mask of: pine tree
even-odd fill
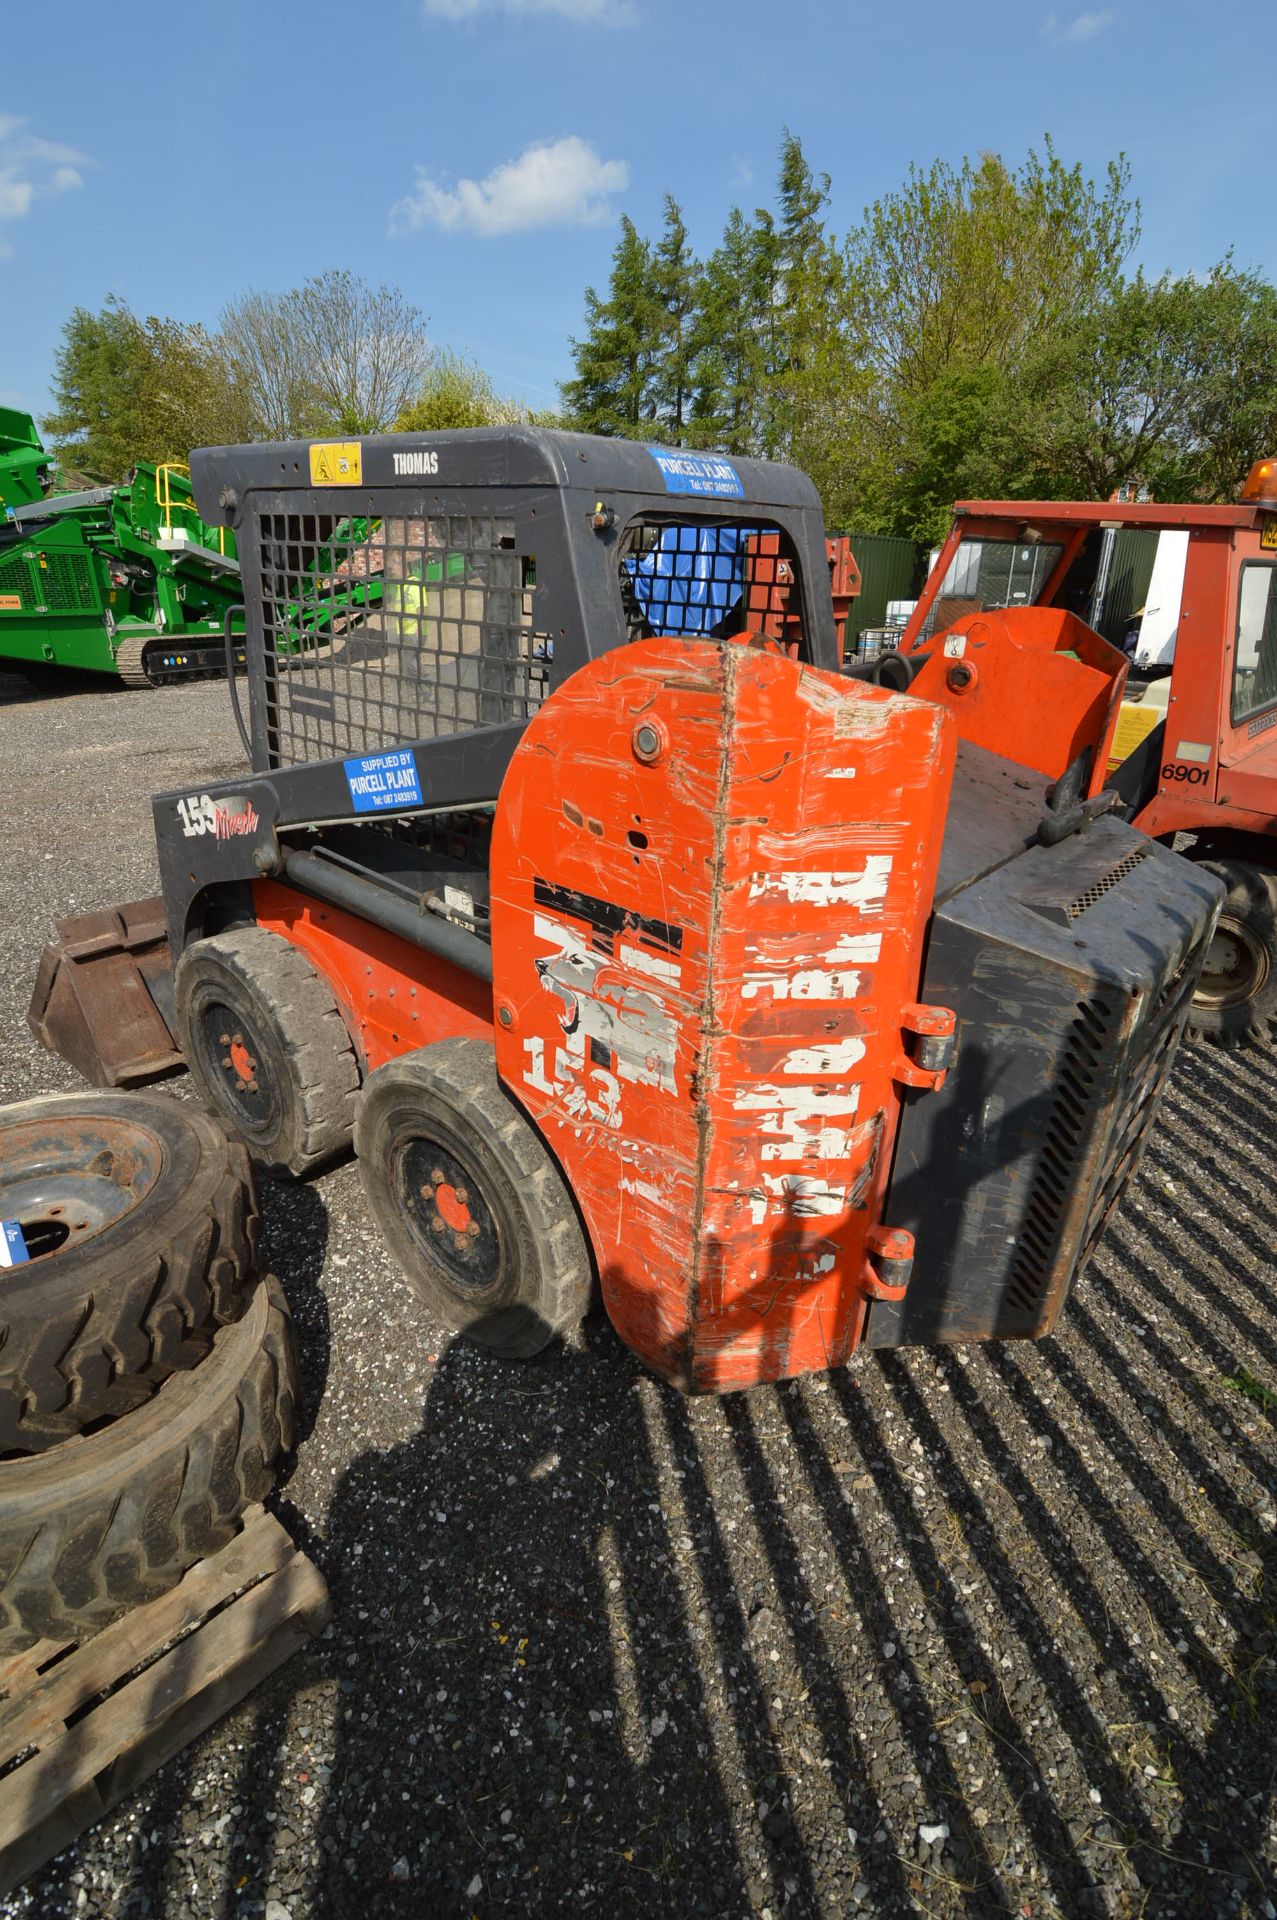
[[[577,371],[575,379],[563,384],[564,404],[575,426],[586,432],[634,437],[654,431],[659,407],[659,376],[665,319],[657,293],[652,249],[627,216],[623,216],[606,299],[601,299],[592,287],[586,293],[587,333],[571,343]]]
[[[664,232],[652,255],[652,288],[661,313],[661,342],[654,383],[654,395],[662,436],[670,445],[684,444],[692,402],[693,362],[697,333],[696,323],[700,293],[701,269],[690,248],[680,206],[667,193],[664,203]]]
[[[695,385],[689,435],[694,444],[750,455],[762,451],[760,403],[767,372],[767,341],[773,318],[771,293],[773,240],[769,216],[759,215],[752,225],[738,207],[730,214],[721,243],[706,262],[701,281],[701,296],[693,334]]]

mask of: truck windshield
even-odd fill
[[[918,637],[923,641],[970,614],[1036,603],[1060,560],[1064,548],[1060,542],[989,539],[962,540],[940,586]]]
[[[1277,565],[1247,563],[1242,570],[1239,594],[1238,623],[1233,682],[1232,717],[1235,724],[1277,701]]]

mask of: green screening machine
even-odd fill
[[[242,631],[240,575],[233,537],[204,523],[195,510],[186,469],[178,463],[138,464],[124,485],[57,492],[51,463],[29,415],[0,408],[0,658],[21,665],[45,664],[108,673],[135,687],[224,672],[228,632]]]
[[[143,687],[225,673],[229,653],[243,665],[240,569],[233,534],[203,521],[195,508],[187,468],[179,462],[139,463],[123,484],[76,491],[56,490],[52,465],[30,415],[0,407],[0,662],[85,669],[115,676],[130,686]],[[290,620],[282,650],[297,652],[329,643],[377,609],[383,598],[384,546],[380,521],[334,517],[324,520],[325,545],[288,573],[288,549],[277,555],[277,584]],[[455,564],[449,555],[428,579]],[[414,589],[401,583],[391,591],[405,597]],[[344,557],[338,562],[329,550],[335,541]]]

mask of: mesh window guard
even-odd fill
[[[298,764],[530,718],[545,696],[551,648],[532,626],[531,562],[516,553],[513,522],[499,517],[455,515],[368,518],[296,513],[261,514],[259,536],[270,757],[273,764]]]
[[[778,640],[801,644],[803,639],[798,567],[789,538],[779,529],[699,519],[688,521],[646,519],[627,527],[620,549],[620,586],[630,640],[657,635],[722,638],[746,631],[763,632]]]

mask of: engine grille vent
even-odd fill
[[[1065,913],[1069,923],[1076,921],[1134,870],[1148,855],[1148,849],[1141,847],[1130,851],[1107,873],[1066,906]]]
[[[1146,1047],[1132,1071],[1116,1115],[1102,1173],[1082,1234],[1076,1272],[1081,1272],[1095,1248],[1108,1221],[1138,1165],[1164,1090],[1197,979],[1196,967],[1186,962],[1174,976],[1172,994],[1164,994],[1149,1024]]]
[[[1007,1300],[1018,1312],[1033,1313],[1048,1288],[1079,1161],[1083,1155],[1103,1091],[1103,1066],[1106,1042],[1117,1012],[1110,1003],[1098,997],[1079,1002],[1071,1045],[1060,1075],[1054,1110],[1044,1138],[1037,1178],[1019,1234],[1019,1244],[1009,1277]]]
[[[29,590],[29,579],[27,566],[25,560],[13,559],[0,565],[0,593],[17,596],[24,601]]]

